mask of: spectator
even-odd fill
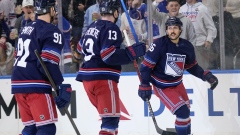
[[[239,40],[237,36],[237,31],[235,30],[236,28],[234,24],[234,19],[231,13],[227,11],[224,11],[223,16],[224,14],[224,22],[225,44],[225,63],[226,69],[233,69],[234,67],[233,63],[234,64],[233,60],[239,48]],[[212,45],[213,49],[213,51],[217,56],[217,57],[213,64],[214,64],[214,69],[219,69],[220,67],[220,45],[219,40],[220,42],[219,31],[219,18],[218,14],[219,10],[218,4],[219,6],[219,1],[217,0],[213,0],[208,2],[212,2],[210,6],[209,4],[209,8],[211,6],[214,12],[214,16],[212,17],[216,28],[217,28],[217,36],[214,40]],[[224,0],[223,2],[223,6],[226,7],[227,0]]]
[[[132,6],[133,7],[129,10],[133,10],[130,12],[130,16],[135,19],[139,20],[144,19],[145,21],[146,27],[148,30],[148,21],[147,10],[147,6],[146,4],[142,4],[142,0],[134,0]],[[154,19],[153,21],[153,25],[152,23],[153,31],[153,39],[155,39],[159,37],[160,37],[159,28],[156,22],[155,21]],[[165,3],[163,0],[161,0],[158,5],[156,10],[161,12],[166,11],[165,8],[163,9],[160,8],[164,7]],[[147,40],[147,33],[145,33],[139,36],[141,37],[145,40]],[[140,5],[140,6],[137,5],[141,4]],[[135,9],[132,9],[133,8]]]
[[[182,6],[181,5],[180,12],[180,13],[184,14],[187,17],[192,21],[196,34],[196,40],[195,49],[196,57],[198,62],[202,67],[204,69],[212,68],[212,63],[216,58],[216,57],[213,53],[213,51],[211,45],[216,37],[217,31],[211,16],[206,6],[200,2],[199,2],[196,0],[185,0],[188,2]]]
[[[226,11],[230,12],[231,13],[233,17],[233,21],[234,25],[232,25],[237,27],[234,27],[235,30],[237,35],[238,39],[240,39],[240,27],[238,27],[238,26],[240,23],[240,7],[239,9],[240,5],[240,0],[228,0],[226,4]]]
[[[10,30],[9,29],[9,28],[4,20],[4,16],[3,12],[4,12],[0,7],[0,38],[3,37],[5,37],[7,40],[7,36]]]
[[[167,0],[163,0],[161,3],[160,1],[158,5],[157,8],[158,6],[157,10],[160,12],[168,13],[168,10],[166,8],[167,4]]]
[[[131,20],[136,33],[137,34],[139,38],[137,38],[141,41],[145,40],[148,37],[144,37],[146,32],[146,25],[144,20],[142,19],[143,20],[139,20],[131,18],[130,18]],[[133,36],[131,32],[127,17],[126,16],[125,11],[121,16],[121,24],[120,29],[121,31],[126,30],[128,31],[128,35],[130,38],[130,44],[131,44],[135,43],[135,39],[134,41]],[[126,5],[131,7],[133,0],[128,0]],[[137,8],[141,7],[142,4],[144,4],[142,0],[139,0],[141,1],[137,4]],[[126,39],[125,41],[124,39],[124,44],[127,45]]]
[[[64,15],[66,11],[68,11],[68,15],[67,17],[65,16],[67,20],[69,20],[72,26],[72,32],[73,40],[72,38],[73,44],[77,45],[77,44],[81,37],[83,25],[84,19],[84,14],[89,7],[94,4],[95,4],[95,0],[70,0],[70,1],[70,3],[68,9],[69,10],[63,10]],[[68,0],[64,0],[63,2],[67,3]],[[63,6],[64,8],[64,5]]]
[[[1,77],[3,75],[11,75],[14,62],[14,49],[11,44],[12,43],[6,42],[6,38],[5,37],[1,37],[0,40],[0,73]]]
[[[159,2],[162,2],[162,0],[156,0],[158,1],[154,1],[153,3],[152,10],[151,8],[153,15],[152,13],[153,18],[158,25],[160,34],[160,38],[161,37],[167,34],[166,33],[165,31],[166,29],[165,23],[169,17],[169,16],[172,17],[176,16],[176,17],[180,18],[180,19],[183,23],[182,33],[181,33],[180,37],[188,40],[194,45],[196,44],[195,33],[194,27],[191,21],[186,17],[180,13],[179,12],[180,7],[179,0],[168,0],[167,7],[166,7],[169,12],[170,13],[164,13],[156,11],[157,7]],[[132,9],[131,11],[130,9],[130,15],[132,12],[132,17],[137,17],[138,15],[139,17],[138,12],[136,12],[136,9]],[[142,12],[141,15],[143,15]]]
[[[14,11],[15,7],[15,5],[14,0],[0,0],[0,9],[4,9],[3,10],[4,19],[9,28],[15,27],[14,26],[14,25],[16,21],[16,16]]]
[[[97,3],[93,5],[88,8],[85,13],[84,18],[84,23],[82,31],[82,37],[86,31],[88,27],[92,22],[101,18],[99,8],[99,4],[101,1],[102,0],[98,0],[95,2]],[[119,13],[119,17],[116,24],[120,27],[121,20],[120,20],[121,18]]]
[[[23,13],[22,8],[22,1],[24,0],[16,0],[16,4],[14,5],[16,5],[15,10],[16,17],[19,18],[21,16],[22,16]]]
[[[18,38],[19,33],[22,27],[23,27],[28,23],[35,20],[37,16],[36,15],[34,12],[33,0],[23,0],[22,5],[22,11],[25,13],[20,17],[18,18],[16,22],[14,27],[16,30],[17,31],[12,31],[10,34],[10,39],[15,40],[15,46],[16,46]]]
[[[143,20],[138,20],[130,18],[132,22],[134,28],[137,35],[139,35],[139,38],[138,38],[140,42],[145,42],[142,40],[145,40],[144,35],[147,35],[146,28],[145,20],[141,19]],[[130,27],[125,12],[121,15],[121,24],[120,29],[121,31],[125,30],[129,31],[126,33],[128,33],[128,37],[130,37],[130,44],[132,44],[136,43],[134,39],[133,40],[133,36],[129,27]],[[122,70],[120,71],[125,72],[136,71],[135,67],[134,66],[132,61],[131,63],[124,65],[122,65]],[[133,0],[127,0],[127,7],[131,7]],[[127,45],[126,38],[125,38],[123,42],[123,45]],[[140,0],[141,2],[136,6],[139,7],[143,4],[142,1],[142,0]],[[138,64],[140,65],[141,61],[140,59],[137,59]],[[123,48],[127,47],[128,46],[124,46]]]

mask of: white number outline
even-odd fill
[[[156,44],[152,43],[149,47],[149,49],[148,50],[152,52],[154,51],[154,47],[156,47]]]
[[[62,38],[61,34],[57,33],[53,33],[55,39],[53,39],[54,42],[60,44],[62,44]]]
[[[24,67],[25,68],[27,64],[26,60],[30,53],[29,52],[29,46],[31,41],[30,39],[26,39],[24,42],[22,38],[20,38],[18,39],[17,50],[17,55],[15,55],[19,57],[15,60],[14,66]],[[19,61],[20,56],[21,58]],[[17,66],[16,64],[17,62]]]
[[[108,39],[111,40],[117,40],[117,32],[115,31],[110,30],[108,31],[109,35]],[[113,36],[112,37],[112,35],[113,35]]]
[[[89,61],[91,58],[91,57],[95,55],[94,51],[93,53],[93,48],[94,42],[92,38],[89,38],[85,41],[87,42],[84,42],[85,40],[84,38],[83,44],[84,46],[85,44],[87,53],[91,53],[88,55],[87,56],[84,52],[85,56],[84,59],[85,61]]]

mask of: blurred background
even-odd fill
[[[199,50],[199,44],[194,44],[197,57],[197,60],[204,69],[219,70],[235,70],[240,68],[240,28],[238,24],[240,24],[240,0],[180,0],[181,7],[179,13],[183,14],[191,20],[195,29],[196,42],[203,40],[208,43],[210,47]],[[94,21],[101,18],[99,12],[99,8],[98,3],[102,0],[56,0],[58,13],[51,22],[63,32],[65,40],[64,48],[62,52],[61,69],[63,74],[74,74],[78,72],[79,68],[84,60],[80,53],[76,53],[76,46],[89,25]],[[22,27],[29,22],[33,21],[37,18],[34,12],[34,0],[1,0],[0,3],[0,61],[0,76],[11,75],[11,72],[14,61],[14,49],[17,43],[18,35]],[[149,38],[147,30],[150,25],[146,25],[146,21],[132,19],[133,25],[138,24],[135,29],[139,39],[143,42],[147,42]],[[183,5],[188,6],[188,1],[195,1],[204,5],[206,9],[204,13],[196,7],[190,7],[195,10],[184,11]],[[121,30],[129,29],[129,26],[126,21],[126,16],[123,9],[120,12],[119,20],[117,24]],[[167,4],[167,0],[164,0],[158,4],[158,12],[160,12],[168,14]],[[131,62],[130,64],[122,66],[122,72],[135,72],[135,68]],[[125,5],[129,8],[134,0],[126,0]],[[213,24],[211,27],[203,18],[211,19]],[[139,0],[141,5],[147,2],[146,0]],[[153,31],[157,29],[154,25],[155,21],[153,20]],[[138,64],[140,65],[142,58],[138,58]],[[205,33],[206,37],[202,38],[201,33]],[[211,30],[213,31],[212,34],[208,35]],[[202,21],[198,22],[199,17]],[[125,47],[124,42],[123,43],[123,47]],[[146,10],[146,16],[148,15]]]

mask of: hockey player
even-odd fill
[[[182,31],[182,23],[179,18],[175,17],[170,17],[165,24],[166,26],[166,35],[154,41],[151,45],[145,56],[140,69],[142,81],[139,86],[138,95],[145,101],[150,100],[152,93],[152,88],[150,82],[153,86],[153,90],[156,95],[172,113],[172,114],[176,115],[175,128],[178,135],[190,135],[191,131],[190,108],[189,99],[183,84],[182,80],[184,68],[193,75],[201,79],[210,83],[212,91],[216,87],[218,83],[218,79],[209,71],[204,71],[198,64],[195,57],[194,48],[192,44],[188,41],[184,39],[179,37]]]
[[[56,135],[56,127],[54,123],[58,120],[54,99],[59,109],[60,108],[63,108],[69,103],[71,94],[71,84],[62,84],[63,78],[59,68],[59,63],[61,55],[61,51],[63,47],[63,35],[57,27],[50,23],[55,13],[55,0],[35,0],[35,4],[36,12],[38,15],[38,19],[24,26],[20,32],[20,34],[16,48],[16,59],[11,80],[12,80],[12,94],[14,94],[18,105],[22,121],[25,127],[22,131],[23,135]],[[49,72],[52,77],[54,82],[57,86],[59,95],[53,99],[52,92],[52,88],[48,79],[43,69],[34,52],[34,50],[38,50]]]
[[[144,43],[138,43],[124,49],[120,49],[120,46],[123,40],[121,32],[118,26],[115,24],[117,20],[119,14],[120,4],[119,0],[102,0],[100,4],[100,8],[101,20],[94,21],[89,27],[81,39],[78,46],[78,51],[84,54],[84,62],[77,75],[76,80],[83,82],[84,88],[91,102],[96,108],[99,114],[102,119],[101,130],[99,131],[99,135],[116,135],[120,116],[120,103],[118,87],[118,83],[122,64],[127,64],[139,57],[144,55],[146,47]]]

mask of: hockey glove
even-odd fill
[[[136,43],[131,46],[130,46],[126,48],[126,52],[131,61],[132,61],[139,57],[144,55],[146,51],[146,44],[141,42],[137,43]]]
[[[213,90],[214,90],[217,85],[218,85],[218,81],[217,77],[213,75],[210,71],[205,71],[204,74],[204,79],[211,85],[210,89]]]
[[[70,84],[60,84],[59,86],[58,84],[57,91],[57,95],[54,99],[56,104],[59,109],[65,108],[69,103],[70,101],[72,89]]]
[[[141,97],[143,101],[146,101],[146,99],[150,100],[151,99],[152,91],[152,87],[150,85],[142,84],[140,85],[139,86],[138,94],[140,98]]]

